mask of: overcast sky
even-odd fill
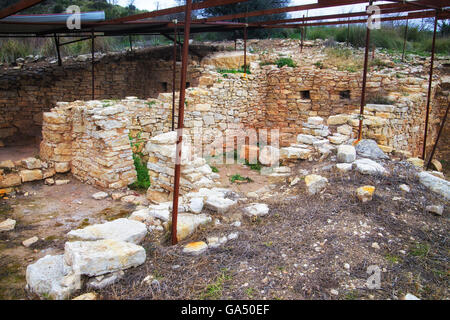
[[[159,9],[162,9],[172,7],[178,5],[175,0],[135,0],[135,6],[140,9],[145,9],[151,11],[156,9],[159,4]],[[308,14],[310,16],[314,16],[326,14],[343,13],[352,12],[363,11],[366,5],[362,4],[356,5],[344,6],[337,8],[322,9],[316,10],[310,10]],[[290,6],[301,5],[308,4],[317,3],[317,0],[291,0]],[[304,13],[306,16],[306,12],[295,12],[290,14],[293,17],[301,17]],[[129,0],[119,0],[119,3],[124,6],[129,4]]]

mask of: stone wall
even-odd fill
[[[74,60],[69,59],[60,67],[55,64],[29,67],[26,65],[20,70],[10,69],[0,72],[0,139],[7,144],[21,137],[40,136],[42,123],[42,113],[48,111],[61,101],[69,102],[79,100],[90,100],[92,96],[92,82],[90,57],[82,56]],[[160,92],[172,92],[172,52],[170,47],[165,47],[125,54],[121,53],[97,56],[94,69],[95,79],[95,99],[118,99],[130,96],[136,96],[142,98],[157,97]],[[197,86],[197,79],[200,74],[197,69],[198,60],[195,56],[190,58],[191,64],[187,78],[188,86]],[[212,50],[203,48],[201,54],[205,55]],[[177,72],[177,85],[179,85],[179,71]],[[177,67],[178,71],[182,64],[178,62]]]

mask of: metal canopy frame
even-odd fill
[[[23,23],[0,21],[0,37],[54,37],[60,66],[62,64],[59,50],[60,46],[78,41],[92,40],[92,98],[95,98],[94,55],[94,42],[96,37],[103,36],[129,36],[132,51],[131,35],[155,35],[160,34],[172,40],[174,48],[173,60],[173,87],[172,130],[174,130],[175,112],[175,92],[177,49],[178,44],[183,46],[181,61],[180,93],[178,111],[177,143],[172,220],[172,244],[177,244],[177,223],[181,165],[182,142],[184,123],[184,109],[186,90],[187,69],[189,50],[189,38],[191,33],[218,32],[228,32],[242,29],[244,33],[244,55],[246,59],[247,30],[254,29],[289,28],[302,29],[301,51],[303,47],[303,41],[307,27],[316,26],[362,24],[366,24],[373,13],[362,12],[335,14],[288,19],[270,20],[271,15],[282,13],[297,12],[318,9],[323,9],[358,4],[375,4],[381,0],[320,0],[315,4],[301,5],[220,16],[192,20],[191,15],[193,10],[200,10],[217,6],[236,4],[249,1],[247,0],[208,0],[198,3],[192,3],[192,0],[186,0],[186,5],[169,8],[96,23],[84,23],[80,30],[68,30],[63,23]],[[427,18],[434,17],[434,28],[424,134],[423,151],[422,156],[425,160],[432,87],[434,59],[437,25],[438,19],[450,19],[449,5],[449,0],[418,0],[414,1],[394,0],[389,0],[390,4],[380,4],[380,22]],[[370,45],[370,30],[367,26],[360,114],[358,142],[362,137],[366,86]],[[40,3],[45,0],[22,0],[7,8],[0,10],[0,20]],[[158,18],[184,12],[185,21],[171,21]],[[269,17],[266,21],[251,23],[236,22],[236,20],[264,16]],[[448,106],[437,139],[427,165],[429,167],[445,122],[448,111]],[[82,37],[82,39],[60,43],[59,36],[68,37]],[[177,38],[177,34],[184,32],[184,41],[182,44]],[[244,72],[248,71],[245,58],[244,65]],[[407,14],[403,15],[391,16],[394,14]],[[405,33],[405,45],[407,32],[406,28]]]

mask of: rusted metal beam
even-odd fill
[[[246,12],[221,16],[202,19],[194,20],[195,23],[200,22],[205,22],[231,20],[249,17],[262,16],[276,14],[307,10],[328,8],[346,5],[366,3],[368,0],[340,0],[336,1],[327,1],[327,3],[321,3],[295,6],[280,8],[262,10],[250,12]]]
[[[92,100],[95,100],[95,71],[94,67],[95,57],[95,37],[94,32],[92,32],[91,53],[91,66],[92,84]]]
[[[185,11],[185,6],[178,6],[175,7],[154,11],[135,15],[114,19],[103,22],[102,24],[110,24],[121,23],[130,21],[134,21],[152,18],[173,14],[180,13]],[[194,3],[192,6],[192,10],[199,10],[212,7],[245,2],[249,0],[207,0],[199,3]]]
[[[26,9],[36,5],[44,1],[45,0],[22,0],[0,11],[0,19],[2,19],[15,14]]]
[[[436,138],[436,140],[432,150],[432,152],[426,166],[427,170],[429,170],[431,166],[431,163],[435,154],[439,141],[445,125],[448,113],[450,107],[450,103],[447,105],[446,112],[442,121],[441,125],[439,129],[438,135]]]
[[[247,41],[248,35],[247,26],[245,26],[244,29],[244,74],[247,74]]]
[[[429,117],[431,102],[432,87],[433,75],[434,64],[435,50],[436,39],[437,29],[438,20],[437,17],[437,10],[434,25],[434,29],[432,47],[431,53],[430,70],[429,83],[427,99],[426,113],[425,122],[424,137],[423,146],[422,159],[425,160],[426,154],[427,139],[428,131],[428,127]]]
[[[173,78],[172,85],[173,91],[172,112],[172,131],[176,130],[175,129],[175,114],[176,94],[176,73],[177,53],[177,36],[178,38],[177,31],[177,23],[175,22],[174,32],[173,47]]]
[[[368,65],[370,45],[370,32],[371,30],[369,26],[369,23],[367,21],[366,34],[365,52],[364,61],[363,78],[362,87],[361,102],[360,106],[359,125],[359,131],[357,143],[362,139],[363,122],[364,116],[364,111],[366,100],[366,87],[367,79]],[[370,5],[372,5],[373,1],[370,1]],[[369,17],[370,20],[372,16],[372,13]]]
[[[409,19],[406,20],[406,21],[404,37],[404,40],[402,54],[402,60],[404,63],[405,59],[405,56],[407,40],[408,28],[409,23]]]
[[[178,122],[177,135],[176,156],[173,199],[172,220],[172,244],[175,245],[178,243],[177,232],[179,193],[180,187],[181,165],[182,146],[184,123],[184,110],[186,90],[187,69],[188,65],[189,49],[190,26],[192,7],[192,0],[186,0],[185,13],[184,41],[183,48],[180,87],[180,96],[179,105]]]

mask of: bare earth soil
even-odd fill
[[[329,162],[319,164],[303,162],[293,169],[294,176],[300,170],[321,174],[329,179],[329,186],[320,194],[313,196],[307,194],[303,180],[291,188],[288,178],[277,184],[270,184],[265,177],[243,165],[218,166],[223,186],[244,194],[266,187],[267,191],[260,196],[270,200],[248,199],[240,202],[239,206],[223,217],[208,211],[220,224],[205,226],[188,239],[176,246],[169,246],[169,233],[150,233],[142,244],[148,253],[145,265],[127,271],[120,282],[99,292],[101,299],[401,299],[407,292],[424,299],[449,299],[449,243],[448,204],[420,185],[409,165],[393,162],[386,165],[391,174],[387,176],[365,176],[355,172],[341,173],[332,168]],[[65,236],[70,229],[126,216],[133,211],[134,206],[108,200],[96,201],[90,196],[98,190],[73,180],[69,185],[48,187],[38,183],[25,186],[23,191],[32,194],[27,197],[19,194],[16,199],[0,200],[0,221],[9,217],[17,220],[16,231],[0,233],[0,299],[29,298],[24,290],[26,265],[47,254],[62,254]],[[187,256],[181,252],[183,245],[191,241],[205,241],[207,237],[228,235],[237,231],[240,237],[197,257]],[[270,211],[268,216],[252,220],[242,215],[242,207],[253,202],[269,203]],[[376,186],[375,196],[371,202],[362,205],[355,196],[355,189],[366,184]],[[371,274],[366,273],[369,266],[377,266],[381,272],[381,288],[368,290],[366,283]],[[446,204],[443,216],[437,216],[425,211],[426,205]],[[228,179],[235,174],[251,178],[254,182],[246,184],[231,184]],[[41,240],[31,248],[24,248],[20,242],[36,234]],[[411,193],[400,192],[399,185],[404,183],[411,187]],[[240,227],[230,226],[234,221],[243,221]]]
[[[328,177],[330,184],[322,194],[311,196],[307,195],[303,181],[291,189],[286,182],[272,187],[269,216],[253,220],[244,217],[241,228],[231,227],[231,223],[241,216],[241,210],[237,209],[225,217],[218,217],[223,224],[215,227],[208,226],[189,240],[205,240],[208,236],[226,235],[233,231],[239,232],[239,238],[218,249],[210,250],[202,256],[194,257],[183,255],[180,248],[186,241],[174,248],[167,245],[167,236],[150,235],[144,245],[148,254],[147,264],[130,271],[121,282],[101,292],[102,299],[400,299],[407,293],[411,293],[423,299],[449,299],[449,277],[448,208],[440,218],[424,210],[427,205],[444,203],[420,185],[409,166],[398,165],[390,167],[391,177],[364,176],[357,173],[340,173],[333,170],[321,171],[327,164],[316,165],[320,174]],[[377,189],[373,201],[362,205],[354,195],[355,189],[364,185],[374,185]],[[381,273],[381,288],[373,290],[367,289],[366,282],[370,275],[366,272],[369,266],[379,266]],[[405,194],[397,187],[403,183],[410,185],[412,192]],[[303,163],[300,168],[312,170],[312,165]],[[150,284],[142,280],[150,275],[153,280]],[[373,248],[372,243],[377,243],[380,249]]]

